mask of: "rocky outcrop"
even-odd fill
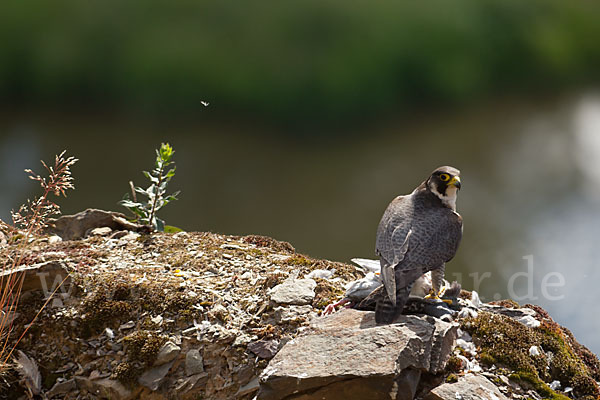
[[[236,237],[205,233],[133,233],[129,224],[111,225],[117,214],[88,212],[62,220],[60,236],[41,237],[24,244],[12,235],[0,250],[0,262],[24,260],[18,267],[26,280],[18,310],[0,310],[0,316],[14,326],[9,338],[14,343],[29,326],[18,347],[40,371],[40,396],[50,399],[245,399],[430,399],[565,399],[569,397],[590,400],[599,397],[600,363],[595,355],[577,342],[571,333],[554,322],[540,307],[506,301],[495,304],[482,304],[475,293],[464,293],[450,305],[411,299],[398,323],[376,327],[371,311],[344,309],[328,316],[321,315],[327,305],[343,298],[348,285],[367,273],[347,264],[315,259],[296,253],[291,245],[261,236]],[[31,388],[22,369],[8,370],[0,384],[0,397],[21,398]],[[58,292],[61,297],[47,303],[33,323],[48,294],[63,275],[69,277]]]
[[[458,324],[444,322],[433,317],[405,316],[398,323],[381,326],[375,324],[373,312],[368,312],[346,309],[335,314],[315,320],[304,333],[286,344],[273,359],[261,375],[261,388],[258,398],[267,400],[280,399],[324,398],[365,399],[412,398],[416,392],[421,372],[436,374],[443,370],[454,346]],[[399,386],[408,389],[399,391]]]

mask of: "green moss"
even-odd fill
[[[526,384],[537,391],[540,395],[547,399],[559,399],[564,398],[552,391],[545,382],[559,380],[564,386],[573,386],[575,395],[579,397],[600,395],[600,390],[591,376],[589,370],[565,340],[563,333],[558,325],[544,322],[540,328],[532,329],[506,316],[485,312],[480,312],[477,318],[466,319],[461,322],[462,328],[471,334],[475,343],[480,349],[480,361],[487,365],[498,364],[508,367],[513,372],[509,378]],[[536,357],[530,356],[529,350],[532,346],[538,346],[542,352],[552,351],[553,356],[549,361],[543,354]]]
[[[522,372],[509,375],[509,379],[518,383],[523,386],[533,389],[540,395],[545,399],[554,400],[566,400],[570,398],[554,391],[545,383],[539,379],[536,375],[529,373],[525,372]]]
[[[151,366],[154,362],[159,351],[166,341],[166,338],[147,331],[137,331],[132,334],[124,338],[125,349],[128,360],[140,362],[146,366]]]
[[[266,236],[256,235],[251,235],[243,238],[242,240],[246,243],[255,245],[259,247],[266,247],[279,252],[294,253],[295,251],[294,247],[290,243],[282,241],[278,241],[272,238]]]
[[[101,290],[85,300],[82,305],[85,315],[82,326],[83,336],[88,337],[108,327],[113,327],[120,322],[129,318],[134,308],[128,302],[121,300],[116,300],[107,298],[106,292]]]
[[[492,356],[489,352],[485,352],[485,351],[480,354],[480,359],[481,363],[482,363],[489,366],[496,364],[497,362],[496,358]]]
[[[297,254],[285,260],[285,263],[289,265],[296,266],[309,266],[313,265],[314,262],[315,261],[305,256]]]
[[[242,251],[246,254],[248,254],[254,257],[261,257],[266,255],[269,254],[257,248],[249,248]]]
[[[138,378],[141,374],[141,369],[135,367],[132,363],[126,362],[121,362],[114,368],[113,374],[114,378],[127,385],[132,385],[136,383]]]
[[[513,300],[509,299],[505,299],[503,300],[493,301],[489,304],[498,305],[507,308],[515,309],[519,309],[520,305],[516,302]]]
[[[458,378],[456,374],[452,373],[446,377],[445,383],[454,383],[458,381]]]
[[[468,358],[471,355],[466,350],[461,347],[456,347],[456,349],[454,350],[458,351],[459,354]]]
[[[317,286],[315,288],[315,296],[312,303],[312,307],[319,309],[324,309],[328,305],[334,302],[340,298],[344,295],[344,291],[330,283],[328,280],[318,278],[314,280],[317,282]]]
[[[452,373],[456,373],[461,372],[463,368],[462,361],[461,359],[455,356],[451,356],[448,360],[446,364],[446,370]]]

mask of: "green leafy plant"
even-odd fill
[[[178,191],[170,195],[166,195],[166,189],[169,182],[175,174],[175,167],[172,161],[174,150],[168,143],[162,143],[159,149],[156,150],[156,156],[155,167],[151,172],[143,171],[143,173],[151,182],[150,186],[146,189],[140,187],[136,187],[130,182],[132,197],[127,193],[124,197],[118,204],[128,208],[135,216],[135,220],[144,224],[149,225],[156,231],[165,231],[165,222],[156,216],[157,212],[171,201],[176,200],[180,192]],[[138,201],[136,193],[147,197],[147,200]],[[172,164],[174,166],[169,169]]]

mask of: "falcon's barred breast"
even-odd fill
[[[461,186],[460,171],[452,167],[446,166],[435,169],[429,178],[408,195],[396,197],[387,208],[382,218],[377,231],[376,251],[380,258],[382,280],[385,288],[376,305],[376,323],[391,323],[401,314],[413,284],[422,274],[432,270],[433,296],[437,298],[444,275],[445,263],[454,257],[462,236],[462,218],[456,211],[456,195]]]

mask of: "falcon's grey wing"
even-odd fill
[[[376,245],[376,252],[380,256],[381,270],[381,276],[387,295],[394,305],[396,304],[396,290],[395,267],[403,260],[408,249],[409,239],[411,235],[411,229],[413,214],[412,196],[407,196],[398,196],[388,206],[382,218],[378,227]]]
[[[447,208],[439,208],[425,213],[416,213],[417,217],[414,222],[414,227],[412,231],[410,243],[410,251],[407,252],[404,263],[414,265],[421,265],[424,269],[423,273],[443,266],[445,262],[450,261],[455,255],[462,237],[462,217],[455,212]]]
[[[454,256],[462,235],[462,220],[459,215],[447,208],[431,209],[420,211],[418,203],[415,207],[414,219],[408,237],[408,245],[401,262],[393,267],[395,304],[390,295],[379,298],[376,308],[376,322],[381,323],[392,323],[396,318],[401,313],[415,280],[422,274],[441,267]]]
[[[432,261],[429,265],[427,269],[431,271],[432,277],[432,289],[435,294],[438,295],[444,279],[445,271],[445,263],[451,260],[456,253],[462,237],[462,217],[455,212],[451,212],[441,221],[445,221],[440,226],[433,236],[429,245],[432,250],[432,256],[437,254],[437,257],[434,256]],[[438,264],[437,268],[434,264]]]

